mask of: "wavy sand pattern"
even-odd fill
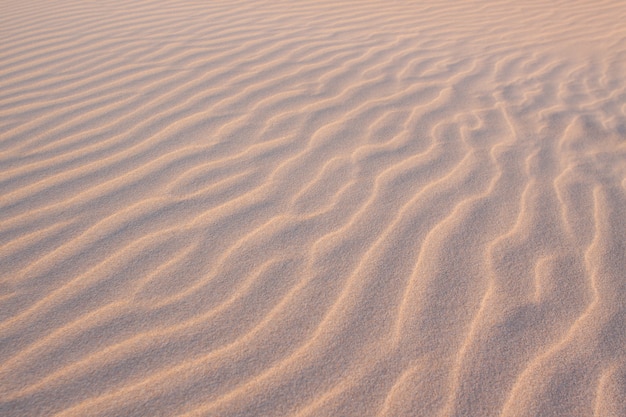
[[[626,1],[331,1],[22,1],[6,0],[0,20],[0,416],[503,416],[626,416]]]

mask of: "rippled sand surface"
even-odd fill
[[[0,416],[230,416],[618,417],[626,417],[626,1],[260,1],[75,1],[3,0],[0,11]]]

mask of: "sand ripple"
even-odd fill
[[[577,416],[617,417],[626,415],[626,9],[625,1],[490,2],[272,1],[10,2],[2,5],[0,57],[0,415],[5,416]]]

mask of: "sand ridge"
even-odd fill
[[[90,2],[4,1],[0,17],[0,416],[547,416],[626,416],[626,98],[626,1],[388,1],[123,1]]]

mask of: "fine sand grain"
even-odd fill
[[[626,0],[508,1],[313,1],[1,0],[0,5],[0,415],[4,417],[60,416],[485,417],[626,417]]]

